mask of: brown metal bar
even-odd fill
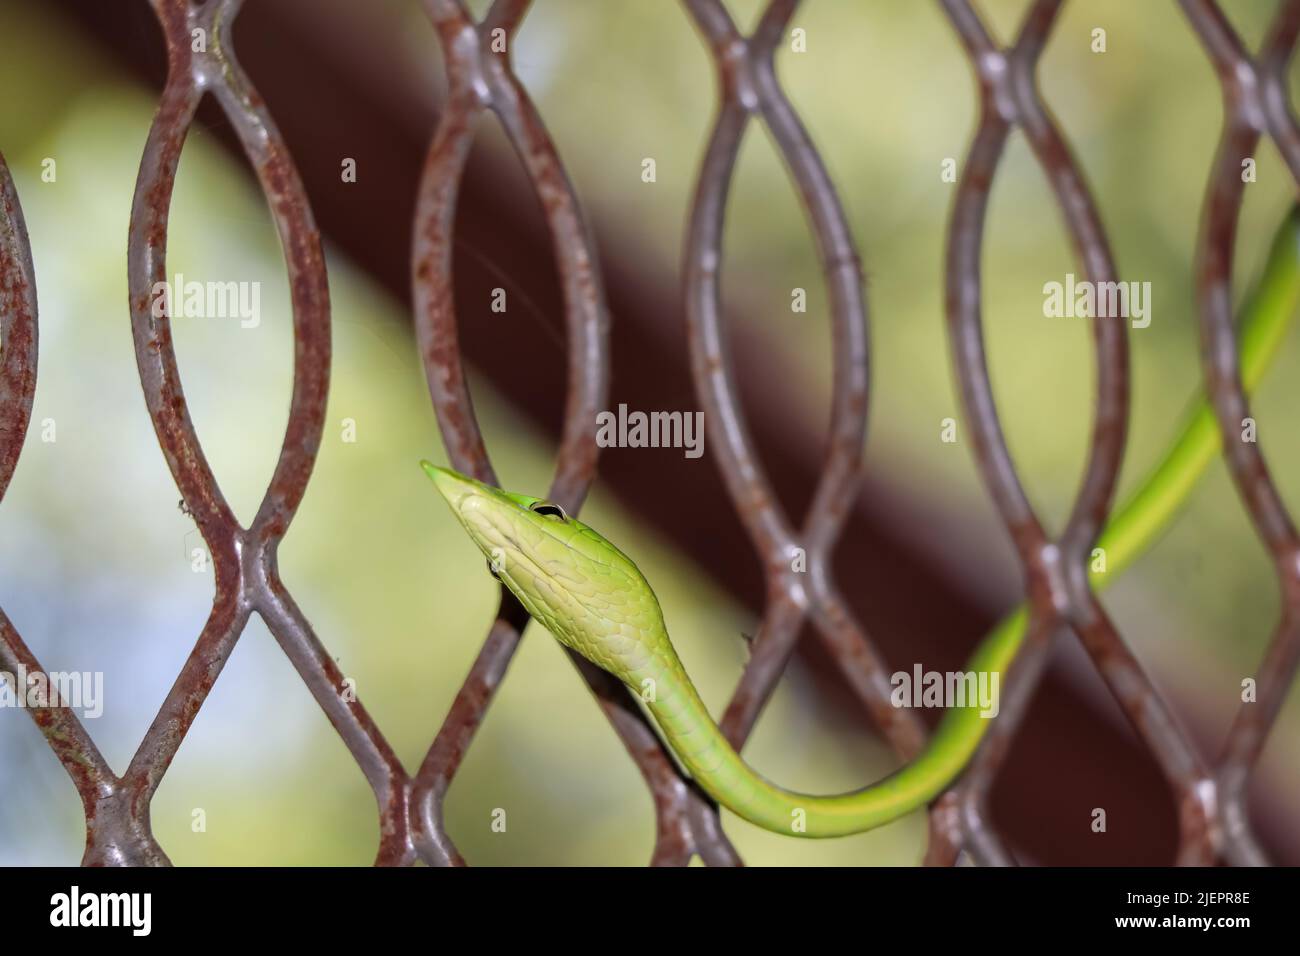
[[[1215,809],[1203,762],[1091,591],[1087,575],[1089,554],[1111,505],[1126,436],[1129,393],[1128,346],[1123,316],[1098,316],[1093,323],[1097,396],[1090,452],[1083,482],[1066,526],[1059,538],[1048,537],[1027,499],[1001,430],[983,348],[980,263],[988,195],[1011,128],[1021,127],[1053,187],[1086,278],[1093,283],[1114,282],[1117,274],[1099,216],[1067,147],[1038,98],[1034,76],[1037,62],[1063,0],[1036,0],[1026,14],[1017,42],[1007,51],[998,50],[967,0],[942,0],[977,73],[981,94],[980,120],[957,194],[949,235],[946,308],[955,365],[980,471],[1024,564],[1030,607],[1030,666],[1017,668],[1017,680],[1040,673],[1045,637],[1064,625],[1075,632],[1133,727],[1159,763],[1174,792],[1180,820],[1180,862],[1205,864],[1213,859],[1215,842],[1211,827]],[[958,789],[961,817],[972,847],[991,861],[1005,861],[1010,855],[983,829],[980,802],[987,793],[987,777],[1006,749],[1008,726],[1025,713],[1020,703],[978,755],[971,773],[976,785]]]
[[[406,826],[407,778],[397,758],[312,631],[279,576],[275,555],[309,480],[322,432],[330,362],[329,299],[321,244],[303,187],[281,138],[262,101],[233,56],[230,29],[243,0],[217,0],[198,7],[185,0],[153,0],[169,51],[168,81],[145,148],[132,211],[128,262],[132,324],[142,384],[159,442],[190,514],[194,517],[212,556],[216,581],[213,609],[200,637],[120,783],[124,808],[118,820],[129,831],[148,830],[148,803],[254,610],[259,613],[346,745],[374,791],[381,813],[381,840],[377,863],[408,862],[413,852]],[[227,504],[205,459],[188,413],[171,338],[168,306],[156,310],[152,291],[166,280],[165,252],[168,208],[182,146],[201,95],[211,89],[235,129],[265,193],[285,251],[294,317],[295,364],[290,416],[276,471],[251,527],[242,529]],[[127,840],[97,817],[91,832],[114,848]],[[202,31],[208,42],[206,52],[193,51],[192,31]],[[87,862],[105,861],[88,850]]]
[[[594,477],[597,452],[594,428],[597,413],[608,404],[609,320],[596,263],[595,246],[556,151],[535,108],[510,68],[509,53],[513,35],[530,3],[517,0],[496,0],[482,24],[476,24],[460,0],[426,0],[425,6],[442,42],[450,89],[427,159],[416,212],[412,270],[417,336],[440,429],[452,466],[485,482],[499,485],[474,415],[457,342],[452,266],[456,200],[477,121],[486,109],[496,114],[524,165],[545,210],[562,282],[569,337],[568,397],[556,475],[548,497],[576,515]],[[651,789],[657,816],[655,864],[685,865],[696,852],[713,862],[738,863],[739,859],[710,815],[707,797],[683,779],[639,709],[632,705],[622,685],[572,652],[568,652]],[[480,653],[416,779],[414,803],[418,850],[426,862],[445,865],[464,863],[443,827],[442,800],[518,645],[527,616],[503,586],[501,608]],[[498,30],[504,31],[505,47],[493,49]]]
[[[1232,285],[1236,237],[1245,191],[1241,161],[1252,156],[1263,133],[1274,140],[1300,187],[1300,132],[1290,107],[1285,74],[1300,34],[1300,1],[1281,1],[1257,61],[1252,58],[1216,5],[1198,0],[1182,0],[1180,4],[1219,72],[1224,96],[1224,125],[1206,196],[1197,253],[1197,289],[1200,312],[1201,349],[1206,387],[1219,422],[1225,460],[1255,529],[1272,556],[1283,605],[1280,618],[1257,675],[1256,700],[1243,702],[1226,740],[1217,766],[1218,800],[1223,824],[1225,857],[1238,865],[1265,865],[1269,857],[1253,833],[1246,804],[1248,779],[1300,667],[1300,537],[1271,477],[1259,442],[1244,440],[1243,430],[1252,413],[1240,379],[1238,351],[1232,321]]]
[[[839,668],[898,751],[906,757],[920,750],[925,730],[913,713],[891,707],[888,670],[841,599],[830,575],[831,551],[846,521],[845,503],[856,495],[869,392],[866,308],[859,257],[841,205],[824,166],[774,74],[773,50],[798,5],[797,0],[775,0],[768,6],[752,38],[742,38],[719,0],[685,0],[685,6],[706,38],[719,70],[720,109],[699,175],[684,252],[685,304],[697,393],[704,408],[719,465],[732,501],[764,566],[769,603],[751,657],[720,725],[736,746],[746,738],[787,663],[805,616],[810,613]],[[830,296],[834,338],[833,402],[829,448],[803,529],[796,533],[781,509],[758,460],[740,402],[729,348],[721,326],[721,249],[726,200],[742,136],[752,114],[763,116],[808,213]],[[807,572],[792,570],[793,557],[802,551]]]
[[[36,384],[38,343],[37,292],[29,240],[21,206],[6,162],[0,154],[0,502],[4,497],[17,465],[30,420]],[[60,704],[56,694],[44,704],[26,708],[76,787],[87,815],[94,813],[98,801],[116,778],[74,712]],[[31,675],[44,672],[8,617],[0,609],[0,669],[10,675]],[[14,695],[28,696],[28,686],[14,686]],[[46,679],[46,687],[55,686]]]

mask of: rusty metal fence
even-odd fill
[[[184,666],[124,774],[113,772],[75,714],[55,701],[29,711],[81,796],[87,825],[85,864],[167,864],[150,828],[150,801],[253,612],[259,613],[351,753],[375,794],[381,822],[376,865],[464,863],[442,821],[445,795],[517,648],[527,615],[506,591],[477,658],[417,773],[409,774],[342,676],[278,573],[277,554],[311,475],[322,432],[331,358],[329,295],[320,239],[303,186],[271,116],[235,57],[230,28],[243,0],[151,0],[166,39],[169,75],[144,151],[131,215],[128,263],[131,317],[141,382],[163,455],[212,555],[216,590],[211,613]],[[1029,602],[1029,634],[1011,673],[1000,716],[964,776],[930,807],[928,864],[953,864],[963,851],[980,864],[1012,864],[1014,855],[988,823],[986,799],[1060,631],[1073,631],[1169,782],[1179,809],[1179,863],[1267,863],[1245,811],[1247,781],[1300,663],[1300,539],[1255,444],[1235,440],[1248,406],[1241,384],[1231,315],[1234,243],[1243,194],[1240,164],[1268,134],[1300,184],[1300,132],[1287,99],[1286,70],[1300,33],[1300,0],[1282,0],[1260,53],[1247,51],[1213,0],[1178,0],[1219,74],[1225,101],[1224,129],[1203,212],[1197,273],[1205,377],[1236,484],[1276,566],[1284,610],[1258,675],[1258,702],[1243,706],[1216,761],[1199,756],[1088,585],[1085,564],[1110,508],[1126,440],[1130,377],[1124,324],[1094,320],[1096,396],[1088,465],[1069,520],[1059,535],[1044,530],[1025,495],[1000,430],[982,340],[980,256],[990,189],[1010,132],[1022,130],[1056,193],[1066,228],[1087,280],[1113,282],[1119,274],[1083,176],[1036,90],[1034,69],[1064,0],[1033,0],[1014,44],[999,48],[968,0],[939,0],[973,65],[982,109],[960,180],[948,233],[946,311],[956,370],[982,476],[1021,557]],[[925,744],[926,730],[912,711],[891,706],[888,669],[834,585],[830,555],[856,491],[869,400],[867,306],[856,243],[830,176],[776,76],[774,56],[800,0],[771,0],[751,36],[742,35],[720,0],[681,0],[717,64],[720,105],[697,181],[682,261],[693,376],[731,498],[766,569],[767,607],[748,662],[720,724],[734,746],[743,746],[808,621],[901,760],[913,758]],[[180,152],[202,96],[212,94],[237,132],[264,191],[283,246],[293,305],[295,354],[291,413],[274,476],[251,526],[240,526],[210,471],[190,420],[166,315],[154,317],[149,291],[164,280],[168,213]],[[591,233],[544,122],[512,68],[508,50],[531,0],[497,0],[479,23],[459,0],[422,0],[444,52],[449,92],[427,157],[414,218],[412,276],[417,339],[446,450],[453,466],[486,482],[498,482],[473,412],[458,345],[452,285],[453,221],[477,118],[493,111],[521,159],[547,217],[564,296],[569,356],[565,423],[550,498],[576,513],[596,473],[595,415],[607,405],[609,322]],[[740,405],[721,321],[721,242],[727,199],[742,135],[755,118],[768,126],[808,215],[832,305],[834,367],[831,435],[812,507],[799,524],[781,511],[757,458]],[[740,864],[709,799],[682,774],[619,682],[574,655],[574,662],[652,793],[656,817],[654,864]],[[36,283],[18,196],[0,159],[0,497],[14,472],[31,414],[37,355]],[[40,665],[0,610],[0,670],[38,672]],[[808,574],[793,573],[789,557],[796,547],[807,553]],[[209,39],[202,53],[190,42],[197,29]]]

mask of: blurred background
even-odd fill
[[[166,67],[160,32],[145,0],[0,0],[0,142],[25,207],[39,285],[41,354],[33,426],[0,515],[0,603],[46,669],[105,672],[105,711],[87,728],[115,770],[125,768],[202,627],[212,600],[211,570],[192,570],[201,539],[184,513],[143,405],[126,309],[126,229],[134,181]],[[487,632],[498,590],[415,462],[445,461],[409,323],[409,239],[416,180],[444,87],[437,39],[416,0],[249,0],[235,25],[236,51],[285,135],[325,235],[333,309],[334,357],[327,429],[309,491],[280,551],[282,577],[407,768],[417,768]],[[942,161],[963,158],[977,108],[971,69],[938,3],[806,0],[794,23],[808,32],[807,53],[780,52],[778,73],[834,177],[868,270],[874,384],[864,483],[838,557],[837,581],[894,668],[957,669],[985,629],[1020,598],[1019,568],[976,473],[968,441],[940,442],[941,419],[960,419],[942,313],[943,247],[954,185],[940,181]],[[682,235],[716,96],[713,64],[684,10],[668,0],[539,0],[516,39],[514,64],[542,112],[597,233],[614,324],[613,407],[692,410],[679,282]],[[1089,178],[1124,279],[1152,282],[1152,325],[1133,333],[1133,419],[1121,493],[1160,457],[1200,379],[1190,266],[1198,213],[1221,118],[1218,82],[1175,3],[1068,3],[1043,56],[1040,85]],[[254,617],[163,782],[151,810],[158,840],[176,864],[368,864],[379,839],[374,800],[357,767],[262,624]],[[448,832],[473,864],[641,864],[651,855],[654,815],[638,774],[559,647],[534,625],[447,798]],[[196,318],[172,323],[187,396],[204,449],[237,516],[250,521],[272,472],[287,417],[293,346],[287,280],[267,208],[220,112],[209,102],[186,142],[172,207],[167,271],[200,280],[261,282],[262,323]],[[456,271],[458,310],[477,408],[501,480],[512,490],[543,493],[561,417],[564,315],[539,204],[494,122],[483,123],[460,203]],[[727,316],[752,427],[783,503],[799,517],[816,481],[829,407],[831,346],[824,288],[803,215],[766,131],[756,122],[747,133],[729,207],[724,267]],[[1279,609],[1272,570],[1218,461],[1173,529],[1106,594],[1105,605],[1207,756],[1215,755]],[[1052,527],[1065,520],[1084,464],[1094,374],[1084,320],[1043,318],[1042,285],[1077,270],[1044,177],[1018,134],[997,174],[986,241],[984,314],[993,381],[1008,439],[1032,499]],[[994,796],[994,820],[1027,862],[1168,863],[1177,833],[1168,790],[1072,639],[1064,641]],[[762,614],[761,570],[724,495],[707,439],[703,459],[672,449],[607,449],[584,518],[636,559],[659,594],[679,651],[715,715],[722,713]],[[814,640],[806,639],[744,752],[756,769],[790,789],[823,793],[862,786],[896,764]],[[75,790],[26,714],[0,711],[0,864],[77,863],[85,831]],[[728,818],[727,830],[748,864],[893,864],[919,861],[926,829],[920,814],[874,832],[839,841],[791,841]],[[1275,859],[1300,864],[1300,702],[1292,695],[1253,781],[1258,828]],[[1292,335],[1254,402],[1262,443],[1288,501],[1300,505],[1300,445],[1293,440],[1300,342]],[[1262,150],[1244,214],[1237,294],[1252,280],[1293,189],[1272,147]],[[1248,0],[1224,5],[1253,48],[1275,4]],[[1007,40],[1026,3],[986,0],[979,8]],[[746,31],[762,11],[760,0],[732,0],[728,7]],[[1109,832],[1090,833],[1091,807],[1108,808]],[[808,313],[790,312],[793,287],[808,289]],[[507,288],[509,311],[489,310],[492,287]],[[342,158],[357,159],[357,183],[339,181]],[[495,807],[508,810],[507,833],[490,830]],[[1107,30],[1107,52],[1091,52],[1093,28]],[[657,182],[640,181],[645,157],[657,160]],[[206,811],[207,832],[191,832],[193,809]],[[57,181],[41,181],[43,159],[56,159]]]

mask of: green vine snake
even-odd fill
[[[850,793],[830,796],[805,795],[778,788],[751,769],[723,736],[686,673],[668,635],[656,596],[633,561],[598,533],[543,499],[505,492],[430,463],[421,462],[463,528],[488,559],[491,571],[556,639],[622,681],[646,705],[678,759],[713,799],[747,821],[775,832],[810,837],[832,837],[864,831],[891,822],[934,799],[959,775],[990,725],[977,703],[949,708],[925,749],[911,762],[875,784]],[[1106,552],[1108,571],[1092,575],[1093,586],[1100,588],[1135,559],[1167,525],[1217,452],[1221,438],[1211,409],[1203,393],[1195,399],[1180,434],[1155,469],[1115,513],[1096,544]],[[1292,208],[1274,239],[1262,277],[1243,305],[1239,336],[1242,382],[1252,391],[1278,349],[1300,297],[1300,206]],[[1006,672],[1024,639],[1028,615],[1023,605],[986,635],[966,667],[971,672]]]

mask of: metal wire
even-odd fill
[[[1064,627],[1075,632],[1122,709],[1163,770],[1179,803],[1183,862],[1209,862],[1208,822],[1214,811],[1201,784],[1207,776],[1197,755],[1130,650],[1120,637],[1087,582],[1087,561],[1111,505],[1125,442],[1129,400],[1129,360],[1125,325],[1119,317],[1098,317],[1093,322],[1097,397],[1087,470],[1066,527],[1057,538],[1047,535],[1028,501],[1003,438],[989,380],[982,338],[980,256],[989,191],[1008,136],[1015,125],[1024,131],[1055,192],[1086,278],[1093,283],[1115,282],[1117,273],[1096,209],[1064,142],[1037,96],[1033,72],[1062,1],[1037,0],[1027,14],[1015,44],[1008,50],[998,50],[966,0],[943,0],[945,8],[976,70],[981,96],[981,117],[959,186],[949,235],[946,306],[955,364],[980,469],[1018,551],[1025,571],[1030,608],[1026,649],[1011,676],[1012,694],[995,733],[986,741],[958,792],[962,835],[977,858],[1004,863],[1010,857],[985,824],[981,804],[1015,726],[1042,671],[1054,632]]]
[[[556,474],[548,497],[576,515],[594,477],[597,452],[593,422],[608,402],[608,316],[597,270],[594,244],[556,150],[525,90],[512,72],[506,50],[532,0],[496,0],[482,23],[475,23],[460,0],[425,0],[425,8],[438,32],[448,72],[450,90],[425,164],[415,218],[413,280],[417,335],[443,440],[453,467],[484,481],[498,485],[473,411],[458,350],[452,287],[452,248],[455,199],[473,137],[474,123],[486,109],[496,114],[535,188],[549,224],[563,287],[569,346],[568,398]],[[656,816],[655,864],[685,864],[695,852],[711,864],[739,862],[702,793],[683,779],[643,715],[618,681],[570,651],[573,660],[653,793]],[[503,586],[500,608],[486,641],[415,781],[415,831],[420,854],[429,863],[463,862],[442,825],[442,800],[518,645],[528,615]],[[508,41],[493,48],[493,32],[503,30]]]
[[[235,59],[230,28],[243,0],[151,0],[167,45],[168,77],[142,159],[131,216],[128,264],[132,326],[142,386],[161,449],[213,558],[216,584],[212,611],[181,672],[124,774],[114,774],[72,711],[53,702],[29,711],[73,781],[86,810],[86,864],[167,864],[149,826],[149,802],[253,612],[259,613],[342,739],[375,793],[382,828],[376,864],[464,864],[443,822],[444,798],[517,649],[528,616],[505,589],[485,642],[418,772],[408,774],[325,650],[278,573],[276,554],[309,481],[322,433],[330,364],[330,302],[319,236],[296,168],[263,102]],[[1178,805],[1180,863],[1266,863],[1244,807],[1248,778],[1300,664],[1300,540],[1256,444],[1239,440],[1249,408],[1241,386],[1231,319],[1233,250],[1243,193],[1239,169],[1264,133],[1273,138],[1300,184],[1300,132],[1286,96],[1286,70],[1300,33],[1300,0],[1283,0],[1259,56],[1250,57],[1213,0],[1179,0],[1218,71],[1226,99],[1224,130],[1206,199],[1197,268],[1205,374],[1234,479],[1277,570],[1284,611],[1258,675],[1258,703],[1242,707],[1217,763],[1202,760],[1087,584],[1087,560],[1110,509],[1126,440],[1130,378],[1126,332],[1120,320],[1094,320],[1096,396],[1087,466],[1070,517],[1060,534],[1048,534],[1030,505],[1003,436],[989,378],[982,335],[980,259],[989,194],[1010,132],[1021,129],[1053,186],[1068,234],[1087,280],[1110,283],[1119,277],[1105,231],[1078,165],[1036,91],[1035,68],[1064,0],[1034,0],[1011,47],[998,47],[967,0],[939,0],[974,67],[981,115],[961,176],[948,235],[946,309],[956,375],[983,479],[1020,556],[1030,608],[1028,637],[1013,666],[1000,716],[963,777],[931,807],[928,864],[952,864],[963,851],[982,864],[1016,862],[988,820],[986,801],[1060,632],[1073,631],[1167,779]],[[870,392],[867,306],[857,245],[827,169],[775,75],[774,55],[800,0],[771,0],[752,35],[743,37],[720,0],[682,0],[718,70],[719,108],[700,169],[682,255],[692,374],[731,500],[763,565],[768,599],[754,649],[720,724],[733,745],[743,747],[809,621],[870,717],[904,760],[924,747],[925,729],[912,711],[891,706],[889,668],[836,589],[831,554],[856,494]],[[564,295],[569,357],[565,421],[550,498],[577,513],[596,474],[594,420],[609,396],[609,324],[592,233],[541,117],[512,68],[508,51],[532,0],[497,0],[479,23],[460,0],[423,0],[443,51],[449,91],[426,160],[413,221],[412,285],[417,339],[444,445],[456,469],[498,483],[471,403],[458,343],[452,279],[453,228],[457,198],[478,121],[492,112],[521,160],[547,218]],[[241,527],[220,491],[192,426],[166,316],[154,317],[149,291],[164,280],[168,209],[183,143],[204,94],[213,94],[236,131],[268,201],[285,253],[293,304],[295,357],[291,412],[275,474],[251,526]],[[829,447],[809,512],[797,526],[781,509],[756,454],[740,403],[721,315],[722,229],[739,146],[754,117],[767,125],[806,212],[830,297],[834,364]],[[621,684],[575,655],[574,662],[653,795],[656,819],[655,864],[740,864],[711,801],[681,772]],[[0,499],[13,473],[29,422],[36,382],[37,310],[31,255],[16,192],[0,156]],[[0,610],[0,667],[41,670],[11,623]],[[206,52],[191,49],[194,29],[210,38]],[[806,574],[791,564],[802,552]]]
[[[1300,187],[1300,133],[1287,94],[1286,72],[1300,33],[1300,1],[1282,0],[1257,58],[1252,58],[1217,6],[1205,0],[1182,0],[1182,7],[1216,66],[1224,93],[1224,125],[1206,197],[1197,257],[1198,293],[1204,378],[1220,427],[1227,464],[1256,530],[1272,554],[1282,600],[1282,614],[1258,672],[1256,701],[1243,704],[1231,728],[1216,769],[1224,856],[1235,865],[1261,865],[1268,859],[1250,829],[1246,800],[1247,780],[1300,666],[1300,538],[1271,478],[1258,442],[1243,440],[1242,429],[1251,411],[1240,380],[1236,340],[1231,319],[1233,258],[1239,216],[1245,194],[1241,162],[1252,155],[1262,133],[1272,137],[1295,181]]]

